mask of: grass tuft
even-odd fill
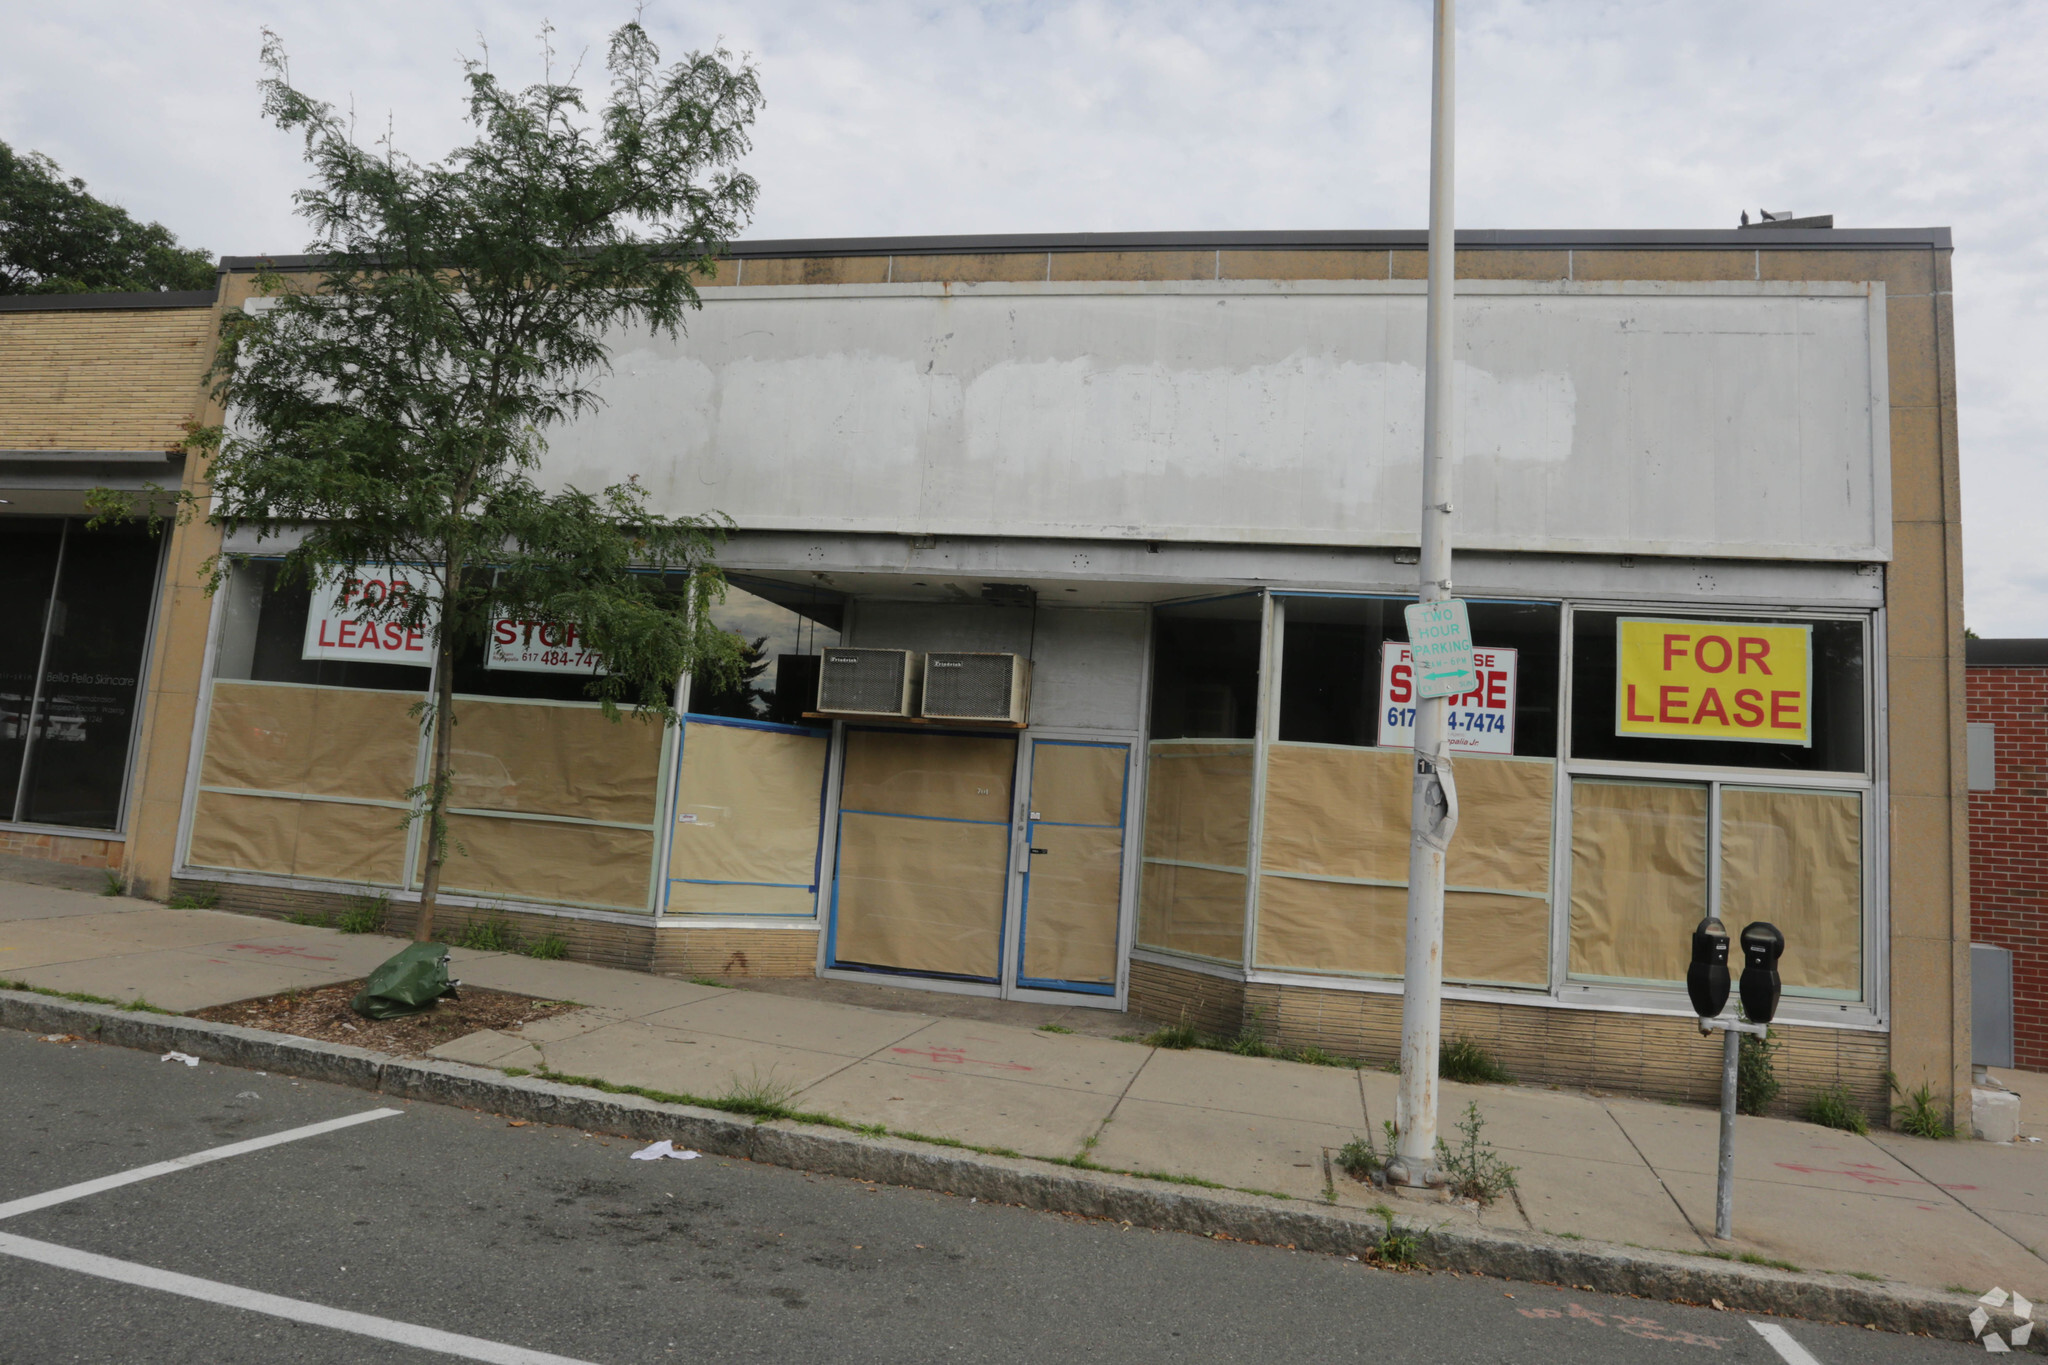
[[[1398,1130],[1391,1120],[1383,1122],[1383,1145],[1367,1134],[1349,1141],[1337,1153],[1337,1164],[1355,1179],[1362,1181],[1374,1180],[1382,1174],[1397,1152]]]
[[[1853,1102],[1845,1084],[1838,1083],[1813,1093],[1802,1108],[1800,1115],[1805,1121],[1861,1135],[1868,1135],[1869,1123],[1865,1115]]]
[[[1411,1268],[1419,1263],[1422,1238],[1417,1232],[1399,1227],[1392,1208],[1382,1204],[1374,1206],[1371,1211],[1380,1217],[1384,1228],[1371,1252],[1375,1261],[1383,1266],[1402,1269]]]
[[[1191,1050],[1203,1046],[1204,1038],[1195,1025],[1184,1022],[1162,1028],[1143,1038],[1145,1044],[1152,1047],[1173,1050]]]
[[[1475,1102],[1469,1102],[1465,1114],[1455,1125],[1462,1139],[1454,1148],[1439,1138],[1437,1147],[1439,1164],[1456,1196],[1477,1201],[1483,1208],[1516,1188],[1515,1167],[1506,1164],[1483,1138],[1484,1121]]]
[[[503,915],[489,915],[465,924],[457,946],[474,951],[513,952],[518,951],[520,944],[519,936]]]
[[[125,893],[125,882],[119,869],[103,869],[103,886],[100,894],[107,897],[118,897]]]
[[[154,1005],[139,995],[132,1000],[124,1001],[83,992],[61,991],[39,987],[24,980],[0,979],[0,988],[31,993],[47,997],[111,1007],[131,1012],[147,1012],[179,1017],[179,1012]]]
[[[724,989],[728,988],[724,982],[713,978],[701,976],[693,976],[688,978],[689,982],[697,985]]]
[[[1038,1031],[1042,1031],[1057,1034],[1072,1034],[1075,1030],[1052,1022],[1038,1026]]]
[[[1886,1077],[1892,1092],[1900,1097],[1902,1102],[1893,1108],[1893,1128],[1908,1134],[1931,1139],[1947,1139],[1955,1136],[1955,1130],[1934,1096],[1930,1081],[1909,1094],[1904,1091],[1895,1073],[1887,1071]]]
[[[219,892],[213,888],[197,892],[183,892],[172,896],[165,903],[167,908],[176,909],[212,909],[217,907],[219,902]]]
[[[548,934],[528,941],[519,949],[524,955],[541,960],[559,960],[565,956],[567,944],[565,938],[557,934]]]
[[[1439,1058],[1439,1074],[1443,1079],[1465,1083],[1509,1083],[1514,1079],[1503,1065],[1478,1041],[1468,1035],[1460,1034],[1441,1044]]]
[[[389,904],[387,896],[352,896],[347,901],[334,927],[343,934],[360,934],[380,932],[384,929]]]
[[[1737,1113],[1760,1116],[1783,1088],[1775,1072],[1775,1057],[1779,1044],[1766,1033],[1762,1036],[1745,1033],[1739,1035],[1738,1054]],[[1746,1013],[1738,1010],[1739,1018],[1747,1019]]]
[[[287,923],[316,927],[329,927],[330,917],[326,915],[310,911],[303,911],[290,914],[286,917]]]

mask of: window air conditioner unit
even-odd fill
[[[932,653],[926,655],[925,686],[921,713],[924,718],[1026,724],[1029,707],[1030,663],[1021,656],[1003,653]]]
[[[834,647],[822,651],[817,692],[817,710],[822,713],[904,717],[914,714],[913,694],[918,672],[919,655],[909,651]]]

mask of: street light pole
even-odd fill
[[[1450,697],[1417,697],[1414,731],[1415,770],[1412,805],[1397,1149],[1387,1173],[1396,1183],[1414,1186],[1441,1184],[1436,1156],[1446,848],[1456,823],[1456,800],[1447,747]],[[1435,0],[1423,455],[1423,498],[1419,556],[1420,600],[1427,604],[1452,597],[1450,523],[1452,510],[1454,214],[1454,0]]]

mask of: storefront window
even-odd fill
[[[1347,597],[1282,596],[1284,614],[1278,738],[1282,741],[1372,747],[1383,742],[1382,710],[1413,698],[1387,695],[1383,680],[1400,661],[1388,657],[1389,646],[1396,650],[1407,640],[1403,608],[1414,599]],[[1491,701],[1512,711],[1512,734],[1495,733],[1513,745],[1491,744],[1479,750],[1550,758],[1555,755],[1561,610],[1554,604],[1476,601],[1467,604],[1474,640],[1483,653],[1496,655],[1491,672],[1498,673]]]
[[[1250,872],[1250,827],[1254,784],[1263,602],[1256,594],[1157,608],[1154,624],[1153,696],[1138,931],[1139,946],[1241,964]]]
[[[32,628],[18,634],[0,673],[0,819],[111,831],[119,826],[161,544],[141,526],[88,530],[82,521],[39,520],[9,523],[0,538],[0,589]]]
[[[1572,758],[1579,760],[1858,773],[1866,769],[1864,627],[1860,621],[1705,618],[1657,612],[1580,611],[1573,616]],[[1633,694],[1618,665],[1619,623],[1625,620],[1655,625],[1656,644]],[[1756,627],[1804,634],[1804,661],[1779,658],[1792,644],[1763,640],[1745,654],[1744,630],[1757,637]],[[1666,726],[1669,736],[1620,733],[1631,714]],[[1772,742],[1773,721],[1782,726],[1803,721],[1795,742]]]
[[[222,633],[215,666],[215,678],[337,687],[426,692],[431,674],[429,668],[394,664],[304,658],[306,631],[311,608],[311,590],[302,578],[281,586],[282,564],[270,561],[254,561],[237,566],[225,591]]]
[[[800,725],[806,712],[815,712],[820,651],[840,643],[844,614],[843,598],[837,593],[744,578],[729,579],[724,601],[712,607],[712,622],[739,636],[746,660],[741,678],[721,686],[693,682],[688,709],[694,714]]]

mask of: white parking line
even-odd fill
[[[585,1361],[214,1282],[0,1232],[0,1253],[106,1279],[289,1320],[351,1333],[494,1365],[592,1365]]]
[[[1773,1348],[1788,1365],[1819,1365],[1818,1360],[1793,1338],[1785,1328],[1777,1324],[1751,1320],[1750,1324]]]
[[[398,1116],[403,1110],[381,1108],[215,1148],[207,1149],[166,1161],[0,1204],[0,1220],[195,1166],[330,1132],[386,1117]]]

